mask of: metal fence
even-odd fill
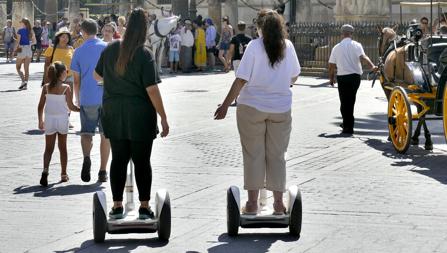
[[[290,39],[294,43],[300,63],[302,67],[317,68],[327,68],[331,50],[341,39],[341,29],[342,23],[300,23],[290,27],[289,34]],[[353,39],[361,43],[366,53],[373,62],[377,62],[379,56],[378,53],[378,39],[379,35],[377,27],[393,27],[396,23],[351,23],[355,29]],[[404,34],[409,24],[398,25],[397,34]]]

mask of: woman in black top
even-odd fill
[[[157,84],[161,82],[157,70],[152,54],[144,45],[147,28],[147,18],[142,8],[138,8],[132,11],[123,41],[112,42],[102,53],[95,70],[95,78],[99,81],[103,80],[104,84],[103,105],[103,112],[101,116],[101,120],[105,136],[110,140],[112,152],[112,160],[110,174],[114,205],[108,216],[116,219],[123,218],[123,211],[122,202],[128,162],[131,158],[135,165],[135,176],[141,204],[139,211],[140,219],[153,218],[153,214],[148,204],[150,197],[151,184],[152,178],[150,160],[153,140],[157,134],[157,112],[161,118],[162,133],[161,137],[168,136],[169,128],[160,93]]]

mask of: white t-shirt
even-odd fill
[[[247,105],[255,108],[260,111],[270,113],[283,113],[291,110],[292,100],[292,92],[290,88],[292,78],[296,77],[300,74],[301,68],[293,44],[288,40],[286,40],[285,58],[280,62],[275,64],[272,68],[264,47],[263,39],[261,38],[250,41],[245,51],[235,77],[248,81],[242,89],[238,98],[238,103]]]
[[[181,44],[182,46],[191,47],[194,45],[194,37],[191,31],[186,29],[187,28],[183,28],[181,31]]]
[[[178,52],[180,49],[181,40],[181,36],[178,34],[174,34],[169,37],[169,46],[170,46],[169,50],[174,52]]]
[[[355,41],[350,38],[344,38],[341,42],[334,46],[329,59],[329,63],[336,64],[337,68],[337,75],[342,75],[357,74],[361,75],[363,72],[361,62],[359,57],[362,55],[365,55],[363,48],[361,44]]]
[[[12,27],[5,26],[3,31],[4,33],[4,39],[6,43],[8,43],[12,42],[12,38],[14,37],[15,29]]]

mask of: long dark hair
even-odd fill
[[[270,62],[271,67],[273,68],[275,64],[283,60],[285,56],[285,51],[286,45],[285,40],[287,36],[284,19],[276,11],[272,10],[262,10],[258,13],[257,22],[258,29],[261,29],[262,33],[262,38],[266,52]]]
[[[68,36],[68,41],[67,45],[69,46],[71,41],[71,35],[68,33],[63,33],[59,34],[59,35],[55,37],[53,48],[52,54],[50,60],[50,62],[52,62],[54,57],[55,52],[60,41],[60,37],[65,34]]]
[[[57,61],[53,63],[48,67],[47,75],[49,80],[49,84],[50,88],[52,88],[56,86],[62,74],[67,70],[65,65],[60,61]]]
[[[29,19],[25,17],[26,18],[22,18],[21,22],[23,23],[28,31],[29,39],[31,40],[33,29],[32,31],[31,25]]]
[[[129,18],[129,21],[125,32],[124,37],[120,45],[120,50],[117,62],[115,68],[118,74],[122,76],[125,72],[128,64],[131,59],[133,59],[136,50],[144,45],[146,38],[148,21],[145,12],[142,8],[135,8],[132,12]]]

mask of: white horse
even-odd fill
[[[164,49],[165,40],[169,34],[177,28],[177,24],[180,19],[180,16],[172,16],[170,17],[166,17],[152,21],[149,27],[148,32],[148,45],[152,50],[154,54],[159,71],[159,73],[162,73],[162,69],[161,67]]]

